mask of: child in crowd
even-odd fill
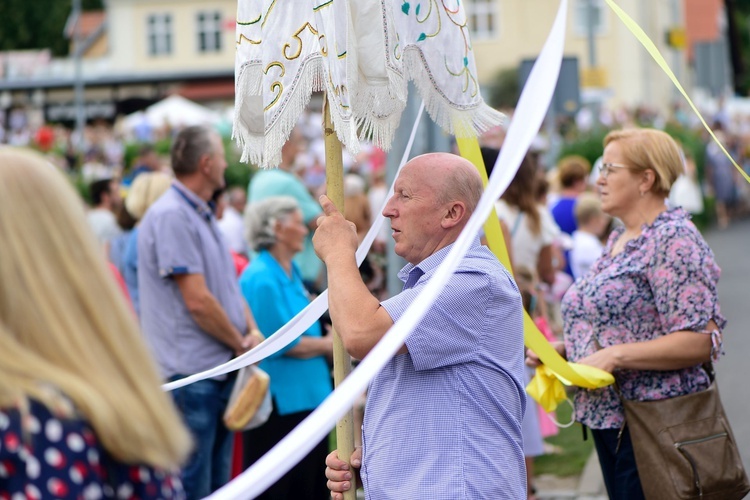
[[[610,221],[610,217],[602,211],[600,199],[595,195],[590,193],[585,193],[579,196],[575,209],[575,215],[579,229],[573,233],[572,242],[572,248],[570,254],[570,263],[573,276],[576,280],[584,276],[601,254],[603,249],[601,238]]]

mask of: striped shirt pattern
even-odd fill
[[[526,498],[526,483],[521,426],[526,403],[523,385],[523,334],[521,297],[513,279],[487,248],[480,245],[477,239],[427,314],[406,340],[408,353],[394,356],[370,385],[363,429],[363,456],[362,477],[367,499],[505,499]],[[396,322],[416,297],[429,283],[437,268],[450,250],[450,245],[415,266],[408,264],[398,275],[405,282],[413,277],[403,292],[381,304]]]

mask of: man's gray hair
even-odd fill
[[[276,196],[248,205],[245,211],[245,215],[244,219],[245,223],[246,237],[249,245],[255,251],[266,250],[272,247],[276,243],[275,226],[277,221],[283,221],[291,214],[299,210],[299,206],[295,198],[288,196]]]
[[[462,168],[454,168],[449,174],[440,192],[437,192],[438,202],[442,204],[458,200],[463,201],[466,205],[467,215],[471,216],[476,208],[484,190],[484,188],[481,178],[475,170]]]
[[[198,168],[201,158],[205,155],[209,155],[213,153],[214,147],[212,140],[212,136],[215,132],[210,128],[203,126],[190,126],[180,131],[173,142],[171,150],[171,157],[172,169],[177,177],[194,173]]]

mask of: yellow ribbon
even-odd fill
[[[541,365],[536,368],[535,375],[526,387],[526,392],[548,413],[554,411],[562,401],[566,399],[566,393],[561,381],[550,368],[545,365]]]
[[[568,385],[572,385],[570,382],[555,372],[549,367],[545,365],[541,365],[536,368],[535,375],[526,387],[527,392],[545,411],[550,412],[554,411],[562,401],[564,401],[567,397],[563,384]],[[568,366],[574,370],[577,374],[588,380],[597,387],[603,387],[614,383],[614,378],[612,374],[594,367],[587,365],[569,362]]]
[[[524,344],[538,355],[544,366],[544,373],[554,372],[555,377],[545,379],[545,375],[539,376],[540,370],[528,386],[535,385],[539,390],[526,391],[545,409],[558,404],[565,399],[565,392],[560,381],[586,388],[599,388],[613,383],[614,379],[611,374],[593,367],[579,368],[584,365],[569,363],[556,351],[539,330],[529,315],[524,310]],[[484,225],[485,234],[490,249],[512,274],[512,268],[498,218],[493,208]],[[456,138],[461,156],[474,164],[481,176],[486,188],[488,179],[477,137]]]
[[[645,48],[685,98],[690,106],[712,138],[744,178],[750,183],[750,176],[739,166],[717,138],[680,83],[677,79],[664,58],[651,40],[636,22],[630,17],[612,0],[605,0],[619,18]]]

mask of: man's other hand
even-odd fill
[[[351,479],[354,473],[358,484],[360,480],[358,472],[361,465],[362,452],[360,447],[356,447],[351,456],[351,471],[349,464],[339,459],[337,450],[335,450],[328,455],[326,459],[326,468],[325,473],[328,480],[327,485],[332,494],[332,500],[344,500],[343,492],[351,489],[352,485]]]

